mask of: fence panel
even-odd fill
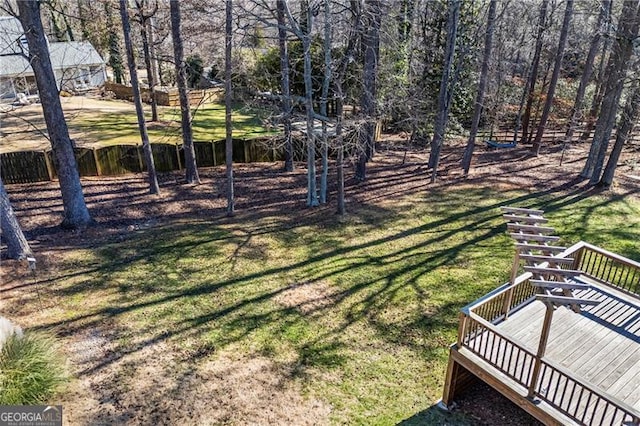
[[[74,148],[74,152],[80,176],[98,176],[98,168],[96,162],[96,158],[94,155],[94,150],[87,148]]]
[[[199,167],[212,167],[216,165],[214,158],[214,146],[212,142],[194,142],[194,146],[196,158],[196,162]]]
[[[43,181],[49,181],[51,178],[47,169],[47,164],[44,151],[23,151],[19,152],[12,152],[0,154],[0,173],[5,184],[38,182]]]
[[[180,169],[179,164],[178,153],[175,145],[169,144],[151,144],[156,171],[161,172],[168,172]]]
[[[115,145],[98,149],[96,154],[102,175],[117,175],[131,173],[138,173],[142,171],[141,156],[140,147],[133,145]]]

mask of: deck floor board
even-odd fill
[[[554,310],[550,333],[545,354],[545,358],[567,369],[576,375],[639,410],[640,407],[640,301],[609,288],[604,288],[592,282],[592,289],[574,291],[576,297],[602,301],[599,305],[584,307],[579,314],[566,307],[559,307]],[[539,301],[533,301],[510,315],[508,319],[497,325],[499,331],[533,352],[537,352],[545,309],[545,304]],[[570,394],[572,385],[561,377],[548,377],[542,374],[540,380],[549,396]],[[500,351],[496,350],[490,356],[499,364],[502,360]],[[595,401],[581,401],[580,404],[595,407]],[[514,374],[523,365],[510,367]],[[595,413],[594,418],[605,414]]]

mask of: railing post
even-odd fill
[[[573,265],[572,264],[572,269],[577,270],[579,270],[579,267],[582,261],[583,254],[585,250],[585,247],[581,247],[577,252],[575,252]]]
[[[532,399],[538,382],[541,365],[541,361],[544,356],[550,331],[554,308],[552,304],[548,303],[545,303],[546,307],[545,315],[536,357],[533,371],[531,381],[528,388],[528,397]]]
[[[459,315],[459,325],[458,330],[457,343],[458,347],[462,347],[464,342],[464,336],[465,338],[467,324],[468,316],[461,312]]]

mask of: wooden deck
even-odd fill
[[[575,259],[573,263],[562,267],[581,271],[581,275],[569,279],[589,287],[573,290],[573,297],[587,301],[599,301],[596,305],[574,310],[571,306],[553,306],[540,300],[539,289],[530,284],[534,275],[527,273],[468,306],[461,312],[458,342],[452,347],[443,400],[449,406],[471,375],[483,380],[546,424],[625,425],[640,425],[640,284],[640,264],[584,243],[579,243],[557,256]],[[549,310],[546,331],[543,324]]]

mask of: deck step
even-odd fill
[[[547,223],[549,219],[539,216],[521,216],[510,214],[504,214],[503,217],[506,221],[519,222],[533,224],[537,223],[542,224]]]
[[[600,304],[601,302],[597,300],[585,299],[574,297],[561,296],[551,295],[536,295],[536,300],[538,300],[546,303],[550,303],[562,305],[590,305],[594,306]]]
[[[555,264],[560,265],[560,264],[567,265],[572,265],[576,259],[571,258],[567,258],[561,257],[540,255],[524,254],[520,254],[520,259],[527,261],[539,263],[547,263],[551,265]]]
[[[526,214],[540,216],[544,214],[543,210],[524,208],[513,207],[507,206],[503,206],[499,208],[504,212],[509,213]]]
[[[534,225],[514,223],[507,223],[507,227],[511,230],[543,234],[544,233],[554,233],[556,229],[549,227]]]
[[[530,272],[534,274],[551,275],[559,277],[574,277],[583,274],[583,272],[578,270],[564,269],[549,267],[528,266],[524,266],[524,271]]]
[[[551,281],[541,280],[532,280],[534,279],[528,281],[532,286],[541,288],[550,289],[554,289],[583,290],[587,290],[592,287],[587,284],[572,282]]]
[[[564,247],[539,244],[519,243],[514,244],[519,252],[524,251],[539,251],[551,253],[556,252],[563,252],[568,248]]]
[[[548,242],[552,242],[561,240],[559,236],[551,236],[535,234],[515,233],[510,233],[510,236],[514,239],[520,241],[527,241]]]

